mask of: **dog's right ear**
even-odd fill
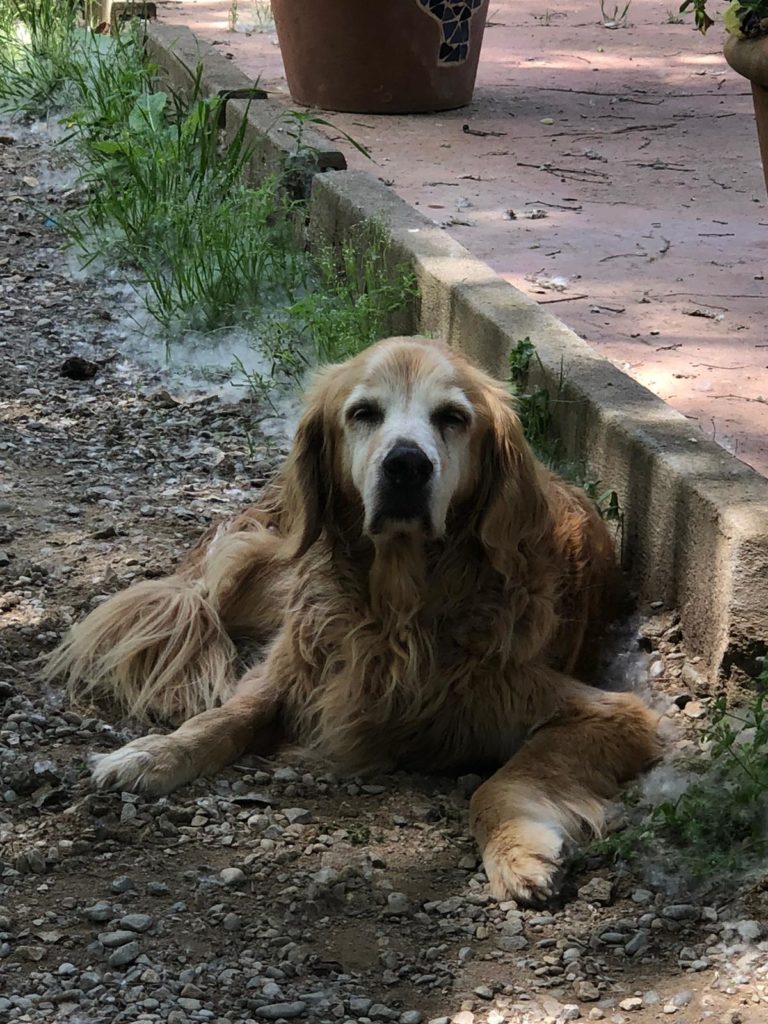
[[[293,557],[299,557],[307,552],[319,537],[329,516],[333,486],[332,424],[328,422],[327,403],[332,367],[328,367],[318,375],[308,391],[305,401],[305,410],[298,424],[284,473],[284,505],[289,517],[290,530],[296,540]]]

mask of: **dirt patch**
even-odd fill
[[[454,1017],[458,1024],[606,1019],[618,1024],[675,1016],[677,1020],[757,1024],[765,1014],[767,949],[759,922],[744,919],[765,910],[758,888],[749,895],[752,905],[699,906],[588,863],[566,879],[560,899],[548,908],[527,909],[492,901],[467,830],[467,798],[478,779],[438,780],[407,775],[345,780],[291,757],[268,763],[255,758],[162,800],[92,792],[86,766],[88,753],[116,746],[132,733],[130,722],[107,722],[91,709],[69,708],[62,693],[39,684],[39,661],[71,620],[131,581],[166,573],[205,525],[251,501],[280,457],[280,445],[258,433],[260,409],[245,401],[234,404],[184,386],[161,363],[136,357],[142,347],[125,322],[126,292],[107,276],[76,275],[53,228],[58,209],[79,201],[71,182],[41,172],[58,164],[45,128],[2,127],[0,149],[0,293],[2,526],[0,565],[0,947],[5,985],[0,993],[0,1019],[9,1021],[154,1022],[288,1020],[417,1022]],[[680,693],[682,664],[673,622],[662,622],[653,636],[659,692]],[[83,379],[72,379],[72,359],[96,368]]]

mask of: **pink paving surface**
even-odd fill
[[[632,0],[628,27],[605,29],[597,0],[578,0],[530,12],[524,4],[492,0],[473,105],[460,111],[428,116],[329,115],[334,124],[371,150],[372,163],[327,130],[346,152],[349,165],[373,172],[521,290],[540,301],[614,363],[691,419],[692,425],[768,476],[768,343],[765,266],[768,249],[768,211],[748,84],[728,68],[723,58],[718,27],[703,39],[689,23],[669,23],[678,3]],[[275,32],[242,32],[254,19],[252,4],[240,2],[238,32],[227,31],[230,0],[183,0],[162,5],[161,21],[185,25],[226,52],[249,75],[290,104]]]

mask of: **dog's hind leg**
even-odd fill
[[[282,737],[280,718],[281,703],[279,696],[264,680],[261,668],[246,676],[248,686],[219,707],[198,714],[167,735],[149,735],[135,740],[113,752],[92,755],[90,760],[94,782],[98,787],[156,795],[166,794],[202,775],[212,775],[233,762],[248,749],[255,749],[261,754],[269,754],[280,744]]]
[[[232,637],[245,634],[266,640],[279,628],[286,600],[289,572],[282,554],[284,540],[252,517],[245,529],[225,530],[196,551],[175,576],[142,582],[107,600],[76,626],[49,658],[44,675],[65,677],[75,698],[109,703],[138,718],[150,716],[177,723],[224,700],[232,693],[236,652]]]
[[[551,895],[566,841],[580,839],[588,831],[599,833],[603,824],[605,803],[617,793],[620,786],[646,769],[659,757],[660,749],[656,731],[656,718],[640,699],[630,694],[608,694],[571,682],[573,696],[564,702],[549,723],[536,730],[516,755],[474,793],[470,807],[473,833],[478,841],[493,894],[500,899],[537,900]]]

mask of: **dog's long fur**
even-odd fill
[[[203,538],[174,577],[139,584],[102,605],[74,629],[49,662],[49,675],[65,675],[79,695],[109,699],[126,709],[183,723],[171,736],[142,738],[96,763],[96,782],[161,793],[223,766],[255,742],[263,752],[283,740],[296,741],[349,770],[404,766],[422,770],[499,769],[473,796],[472,819],[494,893],[529,898],[549,892],[565,839],[601,825],[604,803],[622,783],[645,768],[658,754],[653,716],[635,696],[605,693],[575,680],[593,656],[599,631],[615,606],[616,566],[611,538],[586,496],[552,474],[532,457],[506,389],[444,346],[421,339],[388,339],[344,364],[321,372],[310,390],[287,464],[260,504]],[[405,529],[374,536],[367,526],[369,510],[352,473],[343,409],[360,382],[409,390],[427,378],[460,394],[472,411],[462,449],[461,475],[450,497],[443,532]],[[265,658],[234,687],[235,638],[245,635],[270,643]]]

